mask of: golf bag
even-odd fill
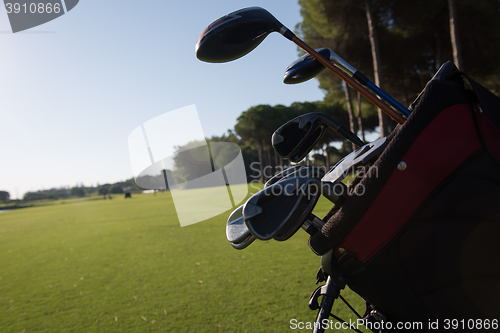
[[[333,249],[333,257],[345,270],[348,286],[384,315],[387,322],[422,322],[425,331],[430,320],[438,320],[441,331],[449,319],[491,319],[500,317],[500,191],[500,99],[456,68],[452,62],[443,65],[410,108],[412,113],[405,123],[397,127],[388,138],[389,144],[376,161],[363,176],[355,179],[349,188],[350,195],[342,206],[333,208],[324,219],[326,223],[322,230],[310,238],[309,244],[314,253],[322,255]],[[463,325],[457,328],[478,328]]]

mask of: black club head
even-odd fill
[[[266,10],[260,7],[251,7],[238,10],[226,15],[213,22],[203,31],[198,40],[196,46],[196,55],[199,60],[216,63],[232,61],[241,57],[250,52],[262,42],[269,33],[278,31],[284,26],[273,15]]]

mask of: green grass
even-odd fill
[[[290,320],[314,321],[316,313],[307,308],[310,293],[316,288],[315,277],[320,260],[307,246],[308,235],[301,230],[287,242],[267,241],[256,241],[246,249],[239,251],[232,248],[225,238],[225,225],[230,211],[203,222],[180,228],[170,192],[156,194],[134,195],[131,200],[116,195],[112,200],[77,200],[55,201],[52,205],[13,210],[0,215],[0,332],[141,332],[150,331],[173,332],[280,332],[289,331]],[[332,205],[327,201],[321,200],[314,211],[319,216],[323,217]],[[343,317],[355,319],[346,307],[337,302],[333,311]],[[350,300],[355,300],[356,306],[362,313],[364,306],[360,298],[349,290],[342,294]]]

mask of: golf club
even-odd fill
[[[290,30],[281,23],[271,14],[266,10],[260,7],[251,7],[239,10],[222,17],[210,24],[201,34],[196,44],[196,55],[199,60],[218,63],[231,61],[239,58],[247,54],[255,48],[272,32],[279,32],[285,37],[290,40],[310,54],[325,66],[363,95],[371,102],[385,112],[392,118],[401,124],[405,122],[405,118],[400,115],[383,101],[379,99],[348,75],[338,68],[333,65],[329,60],[322,56],[301,40]]]
[[[358,146],[363,146],[366,144],[353,133],[329,117],[321,113],[309,113],[295,118],[289,121],[277,129],[272,136],[272,144],[275,150],[280,157],[289,159],[293,162],[297,162],[303,159],[314,147],[321,138],[327,128],[331,128],[342,136]]]
[[[271,178],[265,183],[264,188],[274,184],[279,181],[283,179],[299,176],[310,177],[315,177],[320,179],[327,173],[321,167],[317,167],[309,165],[296,165],[288,168],[277,174]]]
[[[243,205],[233,211],[229,217],[227,222],[226,229],[226,235],[228,240],[233,247],[237,249],[244,249],[253,242],[256,238],[252,235],[244,222],[242,213],[243,209]]]
[[[386,138],[384,137],[363,146],[354,151],[346,156],[335,165],[322,179],[323,182],[328,182],[334,184],[339,184],[347,176],[349,171],[354,167],[359,165],[363,165],[367,164],[379,155],[385,148],[388,142]]]
[[[243,205],[234,210],[229,217],[227,222],[226,231],[226,235],[229,242],[234,243],[239,243],[243,240],[247,238],[250,232],[244,223],[242,212],[243,208]]]
[[[362,73],[345,61],[329,48],[320,48],[315,50],[320,54],[334,63],[335,65],[368,89],[390,105],[404,116],[407,117],[410,115],[410,111],[373,83],[364,75]],[[294,84],[306,81],[318,75],[325,67],[320,62],[310,55],[306,54],[296,60],[286,69],[284,77],[284,84]]]
[[[305,227],[309,233],[314,233],[321,229],[323,222],[311,213],[321,193],[321,181],[316,178],[305,178],[300,177],[282,180],[258,192],[248,199],[243,208],[243,216],[246,224],[251,233],[257,238],[264,240],[268,240],[272,238],[281,241],[287,240],[308,220]]]
[[[254,242],[256,238],[251,233],[248,237],[239,243],[230,243],[232,247],[238,250],[240,250],[244,249]]]
[[[321,167],[316,167],[307,165],[302,165],[289,168],[278,174],[265,183],[265,187],[267,187],[287,179],[294,178],[314,178],[321,179],[326,173],[325,169]],[[321,182],[322,188],[321,194],[333,203],[337,205],[343,203],[348,193],[347,189],[342,183],[338,184],[333,184],[329,182]],[[342,198],[342,200],[338,200]]]

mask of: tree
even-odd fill
[[[71,187],[70,194],[72,196],[83,197],[85,196],[85,192],[84,192],[83,188],[79,187],[73,187],[72,189]]]
[[[500,50],[500,1],[494,0],[474,1],[470,0],[452,1],[456,8],[450,14],[450,3],[446,0],[421,0],[417,7],[413,2],[388,0],[299,0],[303,22],[297,27],[302,37],[314,47],[329,47],[359,70],[369,76],[373,71],[375,55],[368,51],[376,51],[375,34],[378,41],[378,54],[381,60],[377,67],[384,90],[402,103],[408,105],[412,102],[441,65],[448,60],[453,60],[453,45],[450,37],[454,28],[457,53],[462,55],[455,62],[460,67],[466,68],[466,72],[495,93],[500,93],[500,64],[498,57]],[[318,78],[321,88],[326,90],[328,94],[339,89],[339,81],[327,79],[325,70]],[[372,25],[366,23],[370,21],[367,15],[370,11]],[[452,16],[453,27],[449,27]],[[370,36],[369,28],[375,35]],[[371,70],[365,66],[372,64]],[[374,82],[378,84],[376,76]]]
[[[51,188],[53,189],[46,190],[42,190],[34,192],[28,192],[24,194],[23,199],[24,201],[41,200],[49,199],[50,200],[55,200],[61,198],[65,198],[69,196],[69,190],[65,188]]]
[[[221,136],[212,136],[209,140],[208,138],[209,143],[214,142],[227,142],[232,143],[238,146],[241,150],[246,171],[247,175],[247,182],[250,182],[255,179],[259,177],[259,175],[255,174],[255,170],[251,167],[251,163],[258,160],[258,155],[255,149],[247,142],[239,137],[232,131],[228,130],[227,132]],[[232,149],[228,148],[222,155],[219,159],[224,161],[229,159],[233,160],[235,156],[233,154]],[[222,162],[216,162],[217,164]]]
[[[376,24],[374,21],[371,5],[371,0],[365,0],[364,3],[365,11],[367,19],[370,43],[371,47],[371,51],[373,60],[373,71],[375,79],[375,83],[379,88],[383,89],[381,70],[381,64],[379,47],[378,36],[376,29]],[[384,137],[388,135],[387,130],[387,117],[380,108],[378,110],[379,124],[380,136]]]
[[[243,143],[230,131],[226,134],[220,137],[214,136],[212,138],[201,141],[192,141],[182,146],[176,147],[173,158],[175,165],[172,175],[175,180],[176,185],[179,185],[185,188],[206,187],[221,185],[219,177],[209,177],[201,178],[210,174],[214,171],[222,169],[235,160],[240,152],[239,146]],[[246,169],[249,170],[248,159],[247,152],[243,149],[243,157]],[[151,177],[145,181],[156,180]],[[167,178],[171,178],[168,174],[167,169]]]
[[[381,49],[384,59],[388,59],[391,66],[384,69],[384,76],[389,90],[394,91],[393,97],[403,100],[409,104],[418,94],[440,66],[449,59],[454,61],[450,24],[450,8],[448,0],[420,0],[418,6],[406,1],[391,1],[385,0],[385,21],[390,22],[386,26],[380,39]],[[454,24],[456,31],[455,35],[459,45],[461,57],[458,61],[458,66],[465,68],[468,74],[496,93],[500,93],[500,64],[497,59],[500,52],[500,2],[495,0],[474,1],[470,0],[455,1]]]
[[[103,185],[99,187],[98,187],[97,191],[98,195],[104,195],[108,194],[110,186],[110,184],[105,184]]]
[[[323,0],[299,0],[303,21],[298,26],[298,34],[313,47],[329,47],[359,70],[366,73],[373,72],[373,66],[370,71],[369,63],[373,63],[368,36],[367,18],[362,4],[357,1],[339,0],[335,1]],[[340,98],[340,91],[344,97],[349,115],[349,123],[351,129],[354,133],[357,127],[363,128],[363,125],[359,126],[361,119],[356,120],[351,106],[350,94],[344,83],[337,77],[328,71],[323,71],[317,78],[320,83],[320,88],[324,90],[327,98]],[[374,108],[370,104],[369,108]],[[357,113],[360,114],[360,108]]]
[[[172,173],[173,176],[177,185],[181,184],[185,184],[192,187],[193,183],[189,183],[189,181],[202,177],[212,172],[212,167],[210,153],[206,140],[199,141],[192,141],[184,145],[176,147],[173,159],[175,164],[175,168]],[[171,188],[173,184],[169,184]]]
[[[285,121],[287,108],[281,105],[272,106],[268,105],[257,105],[243,112],[237,119],[237,123],[235,126],[235,131],[237,135],[257,149],[259,164],[261,182],[264,183],[266,176],[273,176],[264,174],[264,158],[263,154],[266,149],[267,153],[268,166],[272,164],[271,155],[272,148],[271,143],[271,137],[275,130]]]
[[[457,25],[456,5],[455,0],[448,0],[449,15],[450,17],[449,21],[450,23],[450,35],[453,52],[453,57],[455,65],[460,69],[462,69],[462,62],[461,58],[462,58],[459,39],[457,35],[458,33]]]
[[[110,187],[109,192],[112,194],[120,194],[124,193],[124,191],[122,187],[118,185],[114,185]]]
[[[259,177],[264,184],[264,177],[263,158],[262,151],[265,138],[264,139],[264,134],[261,129],[262,129],[263,120],[260,116],[256,109],[251,108],[240,115],[237,119],[237,123],[234,128],[236,133],[244,140],[253,146],[257,148],[257,151],[259,163]]]
[[[153,175],[145,175],[138,177],[133,185],[123,185],[127,188],[133,187],[133,189],[141,191],[141,190],[146,189],[150,190],[151,189],[163,190],[164,189],[169,190],[169,184],[165,180],[165,175],[163,174],[163,170],[157,170],[159,174]],[[168,169],[164,171],[166,172],[167,177],[173,173]],[[102,193],[98,192],[100,194]]]
[[[10,198],[10,193],[6,191],[0,191],[0,201],[8,201]]]
[[[351,100],[350,92],[347,84],[344,80],[343,85],[347,107],[349,118],[349,123],[351,132],[356,133],[357,133],[357,127],[356,120],[354,116],[354,113]],[[356,146],[353,142],[352,145],[352,150],[354,151],[356,147]]]
[[[364,128],[362,118],[361,98],[361,94],[358,92],[356,95],[356,104],[357,114],[358,128],[361,136],[361,140],[363,141],[367,141],[365,139]]]

